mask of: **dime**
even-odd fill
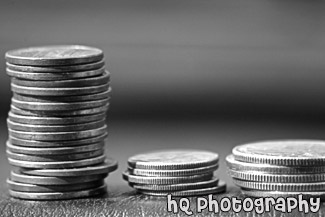
[[[18,123],[35,125],[64,125],[79,124],[97,121],[102,120],[106,118],[106,113],[101,113],[90,115],[79,116],[71,117],[44,117],[30,116],[18,115],[11,112],[9,112],[8,116],[10,121]]]
[[[104,153],[103,148],[99,150],[92,151],[80,153],[67,154],[61,155],[34,155],[26,154],[14,153],[8,150],[6,151],[7,157],[13,160],[24,161],[29,161],[30,163],[43,162],[59,163],[63,161],[72,161],[88,159],[97,157],[103,155]]]
[[[184,176],[170,177],[158,177],[140,176],[132,175],[127,171],[123,173],[123,178],[127,181],[131,183],[144,184],[163,185],[172,184],[186,183],[190,183],[204,181],[211,180],[213,176],[213,173],[209,173],[200,175]]]
[[[83,176],[87,176],[97,174],[106,174],[112,172],[116,170],[118,166],[117,161],[114,160],[110,158],[106,158],[106,161],[103,163],[98,165],[94,165],[90,166],[77,168],[59,169],[33,169],[21,168],[20,171],[24,174],[30,175],[47,176],[54,177],[52,176],[61,177],[66,177]]]
[[[60,117],[65,117],[76,116],[89,115],[96,114],[100,113],[107,112],[109,108],[109,104],[105,104],[107,105],[95,108],[85,109],[80,110],[64,111],[65,112],[59,111],[41,111],[25,110],[18,108],[13,105],[11,105],[11,112],[18,115],[30,116],[45,117],[51,117],[55,116]]]
[[[27,140],[49,141],[57,141],[72,140],[85,139],[91,137],[95,137],[103,134],[107,131],[107,127],[105,124],[104,126],[96,129],[87,130],[83,131],[60,132],[31,132],[19,131],[13,130],[9,128],[8,131],[10,136],[13,137],[20,139]]]
[[[102,60],[104,56],[102,51],[99,49],[91,47],[78,45],[58,45],[56,46],[32,47],[8,51],[5,56],[7,62],[18,65],[41,66],[57,66],[73,65],[90,63],[95,62]]]
[[[107,132],[105,132],[95,137],[81,139],[77,140],[57,141],[43,141],[29,140],[25,140],[9,136],[9,142],[14,145],[29,147],[38,147],[42,148],[55,147],[76,146],[91,144],[101,142],[108,136]]]
[[[228,155],[226,158],[226,162],[229,170],[240,171],[245,171],[258,172],[272,174],[306,174],[325,173],[325,166],[305,167],[294,167],[282,166],[278,165],[264,164],[248,163],[240,161],[235,160],[233,155]]]
[[[226,191],[226,183],[220,180],[218,186],[211,187],[199,189],[194,189],[179,191],[169,192],[164,191],[160,192],[145,190],[141,190],[137,189],[137,191],[142,193],[145,194],[155,196],[166,196],[169,194],[171,194],[173,196],[177,196],[181,197],[188,196],[197,196],[204,195],[221,193]]]
[[[23,183],[17,182],[7,179],[7,184],[10,190],[22,192],[36,192],[40,193],[51,192],[66,192],[77,191],[95,188],[103,185],[104,184],[103,180],[96,180],[98,181],[80,183],[64,185],[39,185]]]
[[[60,96],[77,95],[90,94],[102,92],[108,90],[109,86],[108,82],[107,84],[85,87],[62,87],[54,88],[56,87],[51,88],[31,87],[21,86],[11,83],[11,87],[12,91],[21,94],[39,96]]]
[[[215,177],[214,177],[210,180],[205,181],[190,183],[185,183],[166,185],[155,185],[137,184],[129,183],[131,187],[136,188],[134,189],[157,192],[167,191],[165,192],[177,191],[181,191],[193,189],[201,189],[206,188],[213,187],[218,185],[219,179]]]
[[[248,196],[253,197],[258,197],[258,198],[262,197],[266,197],[271,198],[269,197],[275,198],[282,197],[280,198],[287,197],[296,197],[302,194],[303,198],[319,198],[323,201],[325,198],[325,191],[307,192],[290,192],[272,191],[262,191],[245,189],[241,189],[242,193]]]
[[[289,166],[325,166],[325,141],[309,140],[282,140],[278,141],[267,141],[247,144],[238,146],[233,149],[233,154],[236,160],[241,161],[255,163],[267,164]]]
[[[105,159],[105,155],[102,155],[97,157],[80,160],[69,161],[65,161],[45,162],[39,162],[25,161],[13,159],[8,157],[8,160],[11,165],[24,168],[32,168],[39,169],[37,168],[48,169],[62,169],[78,167],[82,167],[89,166],[102,163]]]
[[[98,150],[100,150],[104,148],[104,142],[101,142],[87,145],[77,146],[68,146],[49,148],[50,147],[43,148],[39,148],[39,147],[35,148],[12,145],[9,141],[7,141],[6,146],[8,151],[15,153],[25,154],[36,155],[62,155],[80,153],[88,152]]]
[[[105,68],[103,67],[101,68],[92,70],[75,72],[71,72],[53,73],[40,73],[26,72],[14,71],[10,69],[7,68],[6,71],[9,76],[12,77],[29,80],[42,81],[49,81],[64,80],[68,80],[82,78],[86,78],[93,77],[101,75],[105,72]]]
[[[292,175],[282,174],[268,174],[260,172],[246,171],[240,171],[230,170],[228,171],[231,177],[238,179],[256,182],[277,183],[301,183],[316,182],[320,182],[325,181],[325,173],[317,174],[296,174]]]
[[[54,73],[73,72],[85,71],[97,69],[104,67],[105,63],[105,61],[103,60],[99,60],[101,61],[91,63],[75,65],[61,66],[46,66],[40,67],[34,66],[18,65],[12,64],[8,62],[6,64],[7,68],[14,71],[26,72],[30,72],[37,73],[35,72],[44,73]]]
[[[62,192],[52,192],[40,193],[24,192],[14,191],[9,189],[9,194],[14,197],[22,199],[37,200],[53,200],[72,199],[95,196],[100,195],[106,193],[106,189],[107,187],[104,183],[104,185],[97,188],[84,190],[80,191]]]
[[[12,78],[11,82],[16,85],[28,87],[79,87],[96,86],[105,84],[109,82],[109,79],[110,75],[108,71],[103,71],[105,72],[101,75],[94,77],[86,78],[82,78],[69,80],[65,80],[45,81],[39,81],[27,80],[16,78]]]
[[[18,171],[11,171],[10,178],[13,181],[23,183],[41,185],[62,185],[75,184],[79,183],[90,182],[105,179],[107,176],[107,174],[96,174],[85,176],[62,177],[51,177],[41,176],[29,175],[23,174]]]
[[[17,123],[13,122],[8,119],[7,120],[7,125],[9,129],[20,131],[35,132],[63,132],[76,131],[89,130],[102,127],[106,124],[106,119],[93,122],[79,124],[65,125],[37,125],[25,124]]]
[[[246,181],[235,179],[233,179],[233,182],[238,186],[242,188],[249,189],[259,190],[268,191],[280,191],[291,192],[320,191],[325,191],[325,182],[304,183],[274,183],[254,182]]]
[[[148,176],[155,176],[160,177],[165,176],[169,177],[184,176],[198,175],[206,173],[210,173],[218,169],[218,164],[214,164],[216,165],[213,165],[205,167],[201,167],[193,169],[173,170],[152,170],[144,169],[128,168],[128,170],[131,175]]]
[[[163,151],[153,152],[142,154],[136,155],[128,159],[128,165],[133,168],[142,169],[153,169],[166,170],[171,169],[175,170],[184,169],[191,169],[201,167],[210,166],[218,163],[218,154],[212,152],[195,150],[172,150],[170,151]]]

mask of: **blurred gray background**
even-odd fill
[[[230,182],[226,174],[223,159],[231,150],[233,146],[245,142],[268,139],[297,138],[324,139],[325,89],[325,1],[317,0],[308,1],[294,0],[248,0],[244,1],[226,0],[137,0],[119,0],[93,1],[75,0],[65,1],[61,0],[51,1],[38,0],[26,1],[0,1],[0,66],[2,71],[0,81],[1,117],[0,180],[3,185],[8,174],[9,168],[5,155],[6,125],[5,121],[10,103],[10,80],[5,71],[4,53],[8,50],[23,47],[56,44],[82,44],[98,47],[104,51],[108,70],[110,71],[113,90],[111,109],[109,113],[110,135],[107,145],[107,153],[120,161],[120,170],[113,174],[111,179],[115,183],[123,183],[120,174],[126,167],[126,161],[129,156],[144,151],[169,148],[194,148],[212,150],[221,154],[220,176]]]

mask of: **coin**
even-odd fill
[[[108,87],[110,88],[106,91],[94,94],[81,95],[75,96],[30,96],[13,93],[13,98],[17,100],[31,102],[42,102],[46,103],[61,102],[78,102],[89,101],[105,99],[110,99],[111,87]]]
[[[104,183],[104,185],[97,188],[84,190],[80,191],[62,192],[50,192],[42,193],[24,192],[14,191],[9,189],[9,194],[14,197],[22,199],[37,200],[53,200],[72,199],[95,196],[100,195],[106,193],[106,189],[107,187]]]
[[[261,182],[274,183],[299,183],[318,182],[325,181],[325,173],[317,174],[286,174],[268,174],[260,172],[250,171],[242,171],[228,170],[229,174],[234,178],[242,180]]]
[[[95,108],[85,109],[80,110],[64,111],[66,112],[58,111],[40,111],[26,110],[18,108],[13,105],[11,105],[11,112],[18,115],[30,116],[53,117],[51,116],[64,117],[76,116],[89,115],[96,114],[100,113],[107,112],[109,108],[109,104],[105,104],[107,105]]]
[[[14,71],[27,72],[31,72],[36,73],[34,72],[45,73],[54,73],[71,72],[75,72],[91,70],[102,68],[105,64],[105,60],[99,60],[101,61],[91,63],[74,65],[60,66],[48,66],[44,67],[34,66],[18,65],[12,64],[8,62],[6,64],[7,68]]]
[[[235,179],[233,179],[233,182],[238,186],[246,189],[250,189],[268,191],[282,191],[289,192],[294,191],[292,192],[319,191],[325,191],[325,182],[304,183],[275,183],[255,182],[246,181]]]
[[[68,177],[81,176],[85,176],[97,174],[106,174],[112,172],[116,170],[118,166],[117,161],[114,160],[110,158],[106,158],[105,162],[101,164],[84,167],[77,168],[59,169],[34,169],[20,168],[20,171],[24,174],[30,175],[47,176],[54,177],[52,176],[61,177]]]
[[[163,185],[171,184],[188,183],[204,181],[211,180],[212,176],[213,178],[213,173],[209,173],[205,174],[188,176],[166,177],[158,177],[140,176],[132,175],[127,171],[126,170],[123,174],[123,178],[127,181],[131,183],[144,184]]]
[[[109,76],[110,76],[108,71],[103,71],[105,72],[101,75],[94,77],[86,78],[82,78],[69,80],[65,80],[45,81],[39,81],[27,80],[16,78],[12,78],[11,82],[16,85],[27,87],[79,87],[96,86],[105,84],[109,82]]]
[[[39,148],[39,147],[35,148],[12,145],[9,141],[7,141],[6,146],[8,151],[15,153],[25,154],[36,155],[62,155],[80,153],[93,151],[103,149],[104,147],[104,142],[102,142],[91,144],[79,146],[68,146],[49,148],[50,147],[43,148]]]
[[[235,147],[233,150],[233,154],[236,160],[254,163],[268,164],[290,166],[325,166],[325,141],[309,140],[280,140],[278,141],[267,141],[247,144]]]
[[[204,195],[221,193],[226,191],[226,183],[220,180],[218,186],[211,187],[199,189],[194,189],[179,191],[170,192],[166,191],[158,192],[154,191],[144,190],[137,189],[137,191],[142,193],[145,194],[153,196],[166,196],[169,194],[171,194],[173,196],[177,196],[181,197],[188,196],[200,196]]]
[[[240,161],[235,160],[233,155],[228,155],[226,158],[226,162],[229,170],[240,171],[249,171],[265,173],[272,174],[300,174],[321,173],[325,173],[325,166],[305,167],[294,167],[282,166],[278,165],[264,164],[248,163]]]
[[[21,86],[11,83],[11,87],[12,91],[17,93],[29,95],[42,96],[60,96],[77,95],[90,94],[102,92],[108,90],[109,86],[109,84],[97,85],[98,86],[80,87],[62,87],[54,88],[56,87],[51,88],[31,87]]]
[[[29,161],[30,163],[43,162],[59,163],[63,161],[74,161],[88,159],[97,157],[103,155],[104,153],[103,149],[99,149],[101,150],[97,150],[86,152],[69,154],[59,155],[38,155],[24,154],[16,153],[12,152],[9,150],[6,151],[7,157],[11,159],[12,160],[25,161]]]
[[[85,71],[73,72],[52,73],[41,73],[35,72],[37,73],[30,72],[26,72],[14,71],[10,69],[6,68],[6,73],[11,77],[12,77],[29,80],[42,81],[66,80],[68,80],[82,78],[86,78],[93,77],[101,75],[105,72],[105,68],[103,66],[102,68]]]
[[[180,191],[194,189],[200,189],[217,186],[219,181],[219,179],[215,177],[214,177],[210,180],[205,181],[190,183],[185,183],[166,185],[157,185],[139,184],[129,183],[131,187],[135,188],[136,189],[149,191],[158,192],[164,191],[168,192],[175,191]]]
[[[95,174],[86,176],[82,176],[62,177],[51,177],[41,176],[29,175],[23,174],[18,171],[11,171],[10,178],[13,181],[23,183],[41,185],[64,185],[81,183],[88,182],[105,179],[107,176],[107,174]]]
[[[36,192],[40,193],[51,192],[66,192],[77,191],[95,188],[103,185],[104,184],[103,180],[96,180],[98,181],[80,183],[64,185],[39,185],[23,183],[16,182],[11,180],[7,179],[7,184],[10,190],[12,190],[22,192]]]
[[[29,132],[13,130],[9,128],[8,131],[10,136],[20,139],[27,140],[51,141],[75,140],[81,139],[85,139],[91,137],[95,137],[103,134],[107,131],[107,127],[105,124],[104,126],[96,129],[87,130],[83,131],[60,132]]]
[[[58,147],[73,146],[77,146],[91,144],[99,142],[101,142],[108,136],[107,132],[106,132],[94,137],[86,138],[77,140],[57,141],[45,141],[27,140],[21,139],[10,136],[8,141],[12,144],[15,145],[29,147]]]
[[[13,122],[8,119],[7,120],[7,125],[9,129],[20,131],[31,132],[63,132],[76,131],[89,130],[102,127],[104,126],[106,122],[105,119],[103,120],[96,121],[92,122],[79,124],[63,125],[38,125],[24,124]]]
[[[183,176],[198,175],[206,173],[210,173],[218,169],[218,164],[214,164],[216,165],[213,165],[205,167],[201,167],[193,169],[173,170],[152,170],[144,169],[128,168],[128,172],[132,175],[147,176],[155,176],[160,177],[165,176],[170,177]]]
[[[55,46],[33,47],[8,51],[5,56],[8,63],[19,65],[42,66],[73,65],[90,63],[102,60],[104,56],[102,51],[99,49],[91,47],[78,45],[59,45]]]
[[[36,162],[19,160],[13,159],[8,157],[8,160],[11,165],[24,168],[31,168],[40,169],[38,168],[45,169],[62,169],[78,167],[82,167],[89,166],[102,163],[105,159],[105,155],[101,155],[93,158],[84,159],[80,160],[66,161],[43,162]]]
[[[218,154],[212,152],[195,150],[172,150],[168,151],[159,151],[136,155],[128,159],[128,165],[133,168],[144,169],[154,169],[165,170],[172,169],[176,170],[181,169],[191,169],[195,168],[208,166],[213,165],[218,163]]]
[[[102,120],[106,118],[106,113],[100,113],[91,115],[87,115],[71,117],[44,117],[30,116],[18,115],[11,112],[9,112],[8,116],[10,121],[18,123],[36,125],[34,124],[45,125],[63,125],[80,124],[84,123],[97,121]]]
[[[298,197],[296,196],[302,195],[304,199],[309,198],[319,198],[324,201],[325,197],[325,191],[307,192],[290,192],[272,191],[262,191],[245,189],[241,189],[242,193],[248,196],[253,197],[259,197],[257,198],[264,197],[270,197],[275,198],[282,197],[280,198],[293,197]]]

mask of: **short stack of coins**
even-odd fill
[[[296,197],[299,195],[306,197],[320,197],[324,199],[325,193],[325,141],[311,140],[284,140],[282,141],[266,141],[246,144],[235,147],[230,155],[226,159],[229,173],[232,177],[235,184],[240,187],[243,193],[249,196],[258,197]]]
[[[190,196],[205,195],[224,192],[226,190],[226,186],[225,182],[219,180],[214,173],[218,168],[218,154],[206,151],[190,150],[170,150],[166,151],[162,151],[146,153],[133,156],[128,159],[128,169],[123,174],[123,178],[128,182],[130,186],[137,190],[137,192],[154,196],[165,196],[169,194],[173,196]]]
[[[14,197],[24,199],[43,200],[69,199],[93,196],[105,193],[106,189],[105,179],[109,173],[117,169],[117,161],[105,157],[105,140],[107,136],[106,113],[109,107],[110,89],[110,74],[105,68],[104,55],[100,49],[85,46],[73,45],[59,46],[35,47],[8,51],[6,55],[7,67],[6,71],[11,78],[11,88],[13,92],[12,102],[7,121],[9,136],[7,143],[7,155],[9,163],[15,167],[7,181],[10,195]]]

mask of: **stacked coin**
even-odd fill
[[[325,197],[325,141],[305,140],[285,140],[283,141],[266,141],[241,145],[234,148],[231,155],[227,156],[226,160],[229,169],[229,173],[233,178],[234,183],[241,188],[243,193],[249,196],[260,197],[277,197],[296,196],[301,194],[307,197]]]
[[[123,178],[128,181],[130,186],[134,188],[139,192],[144,194],[156,196],[164,196],[168,194],[175,196],[193,196],[224,192],[226,188],[225,182],[219,180],[214,174],[218,167],[218,154],[206,151],[188,150],[167,150],[136,155],[128,159],[128,167],[127,171],[123,173]]]
[[[70,45],[72,46],[59,46],[37,47],[8,51],[6,55],[7,65],[7,73],[11,77],[11,87],[13,94],[11,108],[7,121],[9,136],[6,146],[9,163],[16,167],[7,181],[9,188],[10,195],[18,198],[42,200],[59,199],[68,199],[98,195],[106,192],[105,177],[117,168],[117,162],[105,156],[104,147],[104,141],[107,136],[106,115],[109,105],[110,87],[109,83],[110,77],[109,72],[105,70],[104,55],[100,49],[84,46]]]

